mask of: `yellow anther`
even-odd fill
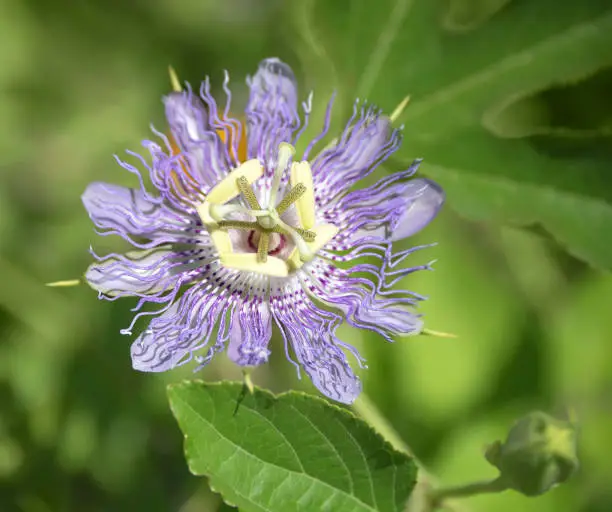
[[[241,191],[238,186],[237,180],[242,177],[246,178],[247,182],[251,184],[263,175],[263,169],[260,163],[257,159],[251,159],[241,165],[232,171],[209,192],[206,201],[212,203],[223,204],[231,200],[240,195]]]
[[[304,229],[309,229],[313,227],[316,221],[315,212],[314,189],[313,185],[312,172],[308,162],[299,162],[292,164],[290,180],[291,185],[295,187],[299,184],[303,184],[305,191],[296,201],[296,209],[301,225]]]

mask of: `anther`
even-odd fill
[[[306,191],[306,187],[303,183],[298,183],[285,195],[276,208],[277,213],[280,215],[286,211],[288,207],[299,199]]]
[[[256,210],[261,210],[261,206],[246,177],[242,176],[236,179],[237,185],[242,195],[247,203],[251,209]]]
[[[269,247],[269,243],[270,237],[268,233],[262,232],[260,235],[257,254],[259,262],[264,263],[267,261]]]
[[[316,233],[312,231],[303,229],[301,228],[294,228],[297,233],[307,242],[314,242],[316,237]]]
[[[281,225],[277,225],[272,228],[271,231],[276,233],[287,234],[294,236],[297,234],[306,242],[314,242],[316,238],[316,233],[312,231],[303,229],[298,227],[292,227],[286,224],[282,223]]]
[[[226,230],[229,229],[252,230],[260,230],[260,226],[257,222],[253,222],[236,220],[224,220],[218,222],[218,228]]]

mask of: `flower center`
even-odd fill
[[[285,235],[274,232],[270,234],[268,250],[267,255],[274,256],[280,254],[287,245],[287,241]],[[247,240],[248,246],[251,252],[258,252],[259,241],[261,240],[261,232],[254,230],[249,232]]]
[[[220,255],[221,262],[225,267],[282,277],[298,269],[306,262],[311,261],[319,250],[336,235],[338,229],[331,224],[316,225],[316,220],[312,173],[307,161],[289,163],[295,153],[294,147],[286,143],[280,143],[277,162],[266,208],[262,207],[250,185],[263,176],[263,167],[257,159],[248,160],[232,171],[210,191],[205,200],[197,209],[203,223],[208,230],[212,240]],[[248,232],[248,246],[257,254],[236,252],[227,230],[239,230]],[[277,203],[277,198],[283,174],[289,169],[290,175],[290,188],[282,199]],[[294,204],[299,226],[291,226],[281,216]],[[288,239],[296,246],[286,259],[276,257],[286,245]],[[240,196],[243,202],[237,201]]]

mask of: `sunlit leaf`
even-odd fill
[[[186,457],[192,474],[209,476],[212,488],[221,493],[224,500],[246,511],[277,511],[281,512],[327,510],[336,512],[351,511],[401,511],[414,486],[416,475],[415,465],[410,456],[397,452],[366,424],[347,411],[316,397],[293,391],[276,397],[258,388],[253,394],[245,393],[241,384],[227,382],[214,384],[192,381],[170,386],[168,391],[172,409],[185,436]]]
[[[390,112],[407,95],[411,96],[410,104],[398,121],[405,124],[405,141],[397,156],[403,166],[416,157],[426,158],[421,170],[439,181],[448,192],[449,206],[469,217],[519,225],[540,224],[575,255],[601,267],[612,268],[612,245],[608,236],[612,229],[612,182],[607,178],[612,160],[609,132],[592,130],[577,138],[552,126],[541,126],[541,112],[526,110],[535,104],[527,99],[554,86],[585,80],[612,64],[612,3],[597,0],[559,4],[556,0],[521,1],[471,0],[440,1],[428,0],[383,0],[376,2],[360,0],[315,0],[295,3],[294,25],[303,46],[310,44],[319,59],[308,59],[309,72],[326,85],[332,69],[345,106],[352,97],[367,98]],[[537,130],[530,129],[530,123],[537,123]]]

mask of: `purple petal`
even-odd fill
[[[248,106],[248,110],[256,111],[276,111],[281,114],[285,113],[283,107],[293,110],[297,108],[297,82],[294,74],[292,70],[288,65],[277,58],[267,58],[260,62],[257,72],[252,78],[250,83],[251,93]]]
[[[186,225],[186,219],[148,196],[141,189],[132,189],[116,185],[98,182],[94,182],[89,185],[82,196],[83,203],[90,217],[97,227],[104,229],[114,229],[126,234],[149,237],[158,233],[163,230],[177,229]]]
[[[233,362],[241,366],[258,366],[267,362],[270,354],[268,346],[272,333],[272,323],[270,310],[268,304],[260,297],[254,297],[243,302],[235,309],[231,320],[230,337],[227,355]]]
[[[353,265],[350,270],[339,269],[325,261],[317,260],[307,270],[309,277],[309,289],[324,303],[341,311],[350,326],[360,329],[365,329],[379,334],[390,342],[397,335],[405,336],[421,332],[423,323],[419,315],[415,312],[414,307],[418,301],[406,290],[394,290],[394,294],[385,294],[385,281],[388,277],[385,266],[381,268],[365,264]],[[398,271],[390,271],[394,274]]]
[[[291,345],[299,364],[307,374],[317,389],[326,396],[341,403],[351,404],[361,392],[361,381],[354,373],[347,360],[346,355],[341,347],[345,347],[356,353],[354,348],[341,343],[333,333],[341,320],[339,316],[320,309],[315,305],[302,289],[285,283],[284,289],[271,297],[271,308],[276,321],[284,337]]]
[[[293,72],[289,66],[276,58],[268,58],[261,62],[257,72],[248,82],[250,89],[250,95],[246,111],[248,130],[248,158],[260,158],[268,171],[273,171],[274,162],[280,142],[291,142],[293,132],[299,124],[299,118],[297,112],[297,84]]]
[[[382,162],[399,147],[401,140],[399,131],[392,129],[390,120],[372,109],[367,110],[362,109],[359,120],[355,121],[351,120],[336,143],[322,151],[312,163],[313,178],[315,185],[317,202],[321,208],[332,203],[339,195],[348,190],[357,182],[367,176]]]
[[[200,286],[194,286],[185,292],[182,297],[161,314],[153,319],[148,327],[131,346],[132,365],[134,369],[145,372],[163,372],[185,363],[192,359],[195,352],[200,350],[206,346],[214,330],[220,315],[226,307],[227,298],[213,295],[204,292]]]
[[[189,174],[205,187],[212,188],[219,180],[223,178],[231,167],[218,134],[211,126],[208,113],[201,99],[190,92],[174,92],[164,98],[166,114],[174,138],[184,157],[187,162]]]
[[[304,337],[296,336],[292,338],[293,349],[300,364],[307,374],[316,388],[326,396],[336,401],[347,404],[352,404],[361,392],[362,386],[360,379],[355,375],[347,360],[345,353],[334,342],[334,337],[323,335],[318,338],[311,338],[307,341]],[[309,333],[309,336],[315,336],[315,333]]]
[[[372,186],[350,192],[324,209],[322,213],[325,220],[339,227],[340,231],[332,243],[333,250],[349,250],[360,244],[366,243],[382,243],[399,240],[414,234],[426,226],[435,216],[444,202],[444,194],[441,188],[433,181],[423,178],[409,179],[416,171],[420,161],[416,161],[409,169],[385,177]]]
[[[428,179],[422,178],[410,180],[407,186],[404,195],[406,202],[403,212],[392,229],[391,241],[396,241],[416,234],[433,220],[441,208],[445,200],[445,194],[441,187],[436,183]]]
[[[184,342],[178,329],[167,329],[169,332],[162,335],[160,331],[164,321],[172,321],[173,317],[177,316],[180,301],[176,301],[161,315],[153,319],[150,325],[131,345],[131,351],[132,365],[135,370],[146,372],[161,372],[173,369],[185,355],[189,351],[173,348]],[[187,346],[193,341],[194,340],[187,340]],[[160,328],[156,327],[160,324]]]
[[[391,335],[404,336],[417,334],[422,331],[423,323],[422,319],[412,310],[408,307],[399,305],[393,300],[381,298],[377,298],[355,310],[353,324],[371,330],[378,330],[383,329]]]
[[[151,253],[150,251],[133,252],[119,259],[113,258],[91,265],[84,276],[92,288],[107,295],[115,295],[120,293],[140,295],[152,294],[164,290],[169,290],[173,288],[179,277],[178,273],[171,270],[177,265],[173,263],[173,254],[169,251],[159,251]]]

